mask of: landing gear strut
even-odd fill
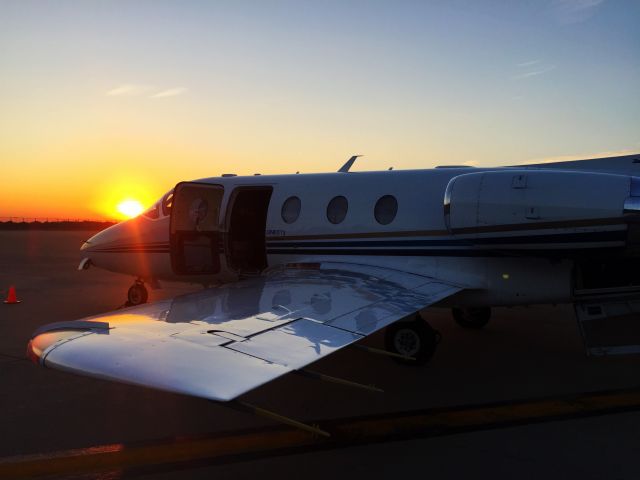
[[[142,280],[138,279],[128,290],[126,306],[133,306],[143,304],[147,302],[148,298],[148,292]]]
[[[455,321],[461,326],[465,328],[481,329],[488,323],[491,317],[491,307],[471,307],[469,308],[452,308],[452,314]]]
[[[415,359],[395,359],[400,363],[408,365],[422,365],[428,362],[432,357],[438,344],[441,339],[441,334],[430,326],[418,313],[409,321],[402,321],[394,323],[387,327],[385,331],[385,347],[389,351]]]

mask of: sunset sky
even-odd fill
[[[425,168],[447,163],[495,166],[558,158],[578,158],[640,152],[640,1],[614,0],[465,1],[461,0],[403,1],[52,1],[4,0],[0,2],[0,169],[3,191],[0,216],[117,218],[116,204],[130,198],[148,205],[179,181],[233,172],[238,174],[334,171],[352,154],[364,154],[354,169]]]

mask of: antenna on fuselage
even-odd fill
[[[349,158],[345,164],[337,171],[340,173],[348,173],[351,167],[354,163],[357,158],[363,156],[361,155],[353,155],[353,156]]]

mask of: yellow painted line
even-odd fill
[[[173,442],[163,442],[155,444],[132,446],[117,444],[41,455],[37,454],[23,457],[13,457],[0,460],[0,478],[13,478],[18,479],[42,476],[59,476],[125,469],[143,466],[150,466],[170,463],[191,462],[203,459],[221,458],[233,455],[256,453],[276,446],[283,448],[312,444],[316,439],[306,432],[295,430],[282,430],[278,431],[237,434],[228,434],[224,436]]]
[[[43,476],[59,476],[121,470],[146,469],[174,464],[183,465],[226,461],[249,456],[265,456],[318,449],[337,448],[377,442],[452,434],[460,432],[618,412],[640,409],[640,389],[585,394],[562,398],[522,401],[496,404],[422,410],[325,421],[321,427],[331,433],[331,438],[317,438],[303,431],[286,428],[265,428],[258,430],[217,434],[173,440],[163,440],[132,444],[117,444],[51,453],[11,457],[0,459],[0,478],[22,479]]]

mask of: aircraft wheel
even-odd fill
[[[137,282],[129,288],[127,297],[128,299],[127,306],[133,306],[143,304],[147,302],[148,298],[148,291],[142,282]]]
[[[465,328],[481,329],[488,323],[491,317],[491,307],[473,307],[471,308],[452,308],[452,314],[455,321],[461,326]]]
[[[408,365],[422,365],[428,362],[432,357],[441,338],[441,334],[431,326],[418,315],[411,321],[402,321],[394,323],[387,327],[385,331],[385,345],[387,350],[396,353],[413,358],[416,360],[402,359],[395,359],[400,363]]]

